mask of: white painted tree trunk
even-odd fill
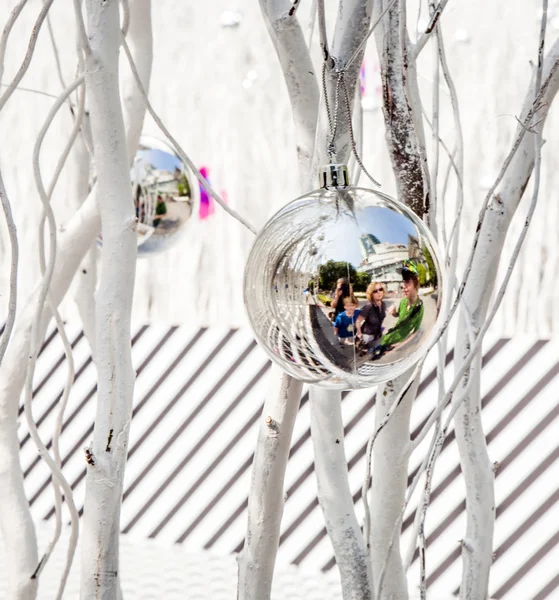
[[[456,437],[460,453],[461,464],[466,484],[467,531],[462,546],[463,570],[461,600],[486,600],[488,592],[489,573],[492,562],[492,547],[495,510],[493,465],[488,455],[482,423],[480,385],[481,359],[477,358],[473,364],[469,392],[455,417]],[[463,296],[463,305],[471,316],[474,332],[478,331],[486,317],[490,299],[494,289],[502,250],[510,223],[526,188],[534,166],[534,144],[533,133],[527,131],[497,191],[490,202],[486,216],[481,225],[480,238],[475,252],[470,275]],[[545,120],[552,102],[559,89],[559,40],[550,51],[545,61],[542,80],[546,86],[540,108],[533,121]],[[462,312],[456,340],[456,369],[459,369],[470,348],[464,316]],[[533,103],[534,91],[532,82],[524,104],[521,120],[525,118]],[[465,378],[462,387],[468,382]]]
[[[97,180],[97,187],[103,234],[103,262],[98,295],[96,300],[98,393],[93,443],[87,451],[87,470],[82,547],[81,594],[82,599],[116,599],[118,595],[120,512],[130,424],[131,420],[134,373],[132,365],[130,324],[136,261],[136,222],[130,190],[129,163],[119,91],[118,62],[120,35],[118,2],[111,0],[101,3],[86,1],[89,49],[86,53],[86,77]]]
[[[117,600],[118,594],[120,512],[132,409],[132,400],[135,374],[132,365],[130,324],[137,252],[136,239],[136,221],[131,194],[128,157],[123,116],[120,102],[118,58],[120,43],[119,4],[116,0],[98,3],[94,0],[86,0],[89,47],[86,52],[86,78],[103,237],[102,269],[96,301],[98,391],[93,443],[86,452],[87,462],[86,492],[82,538],[81,599]]]
[[[378,591],[380,577],[387,557],[390,553],[383,579],[382,592],[377,596],[377,600],[406,600],[408,596],[408,588],[399,546],[399,535],[395,540],[394,547],[390,550],[395,523],[399,522],[406,494],[410,448],[409,432],[411,408],[417,393],[420,378],[416,378],[403,398],[389,421],[379,434],[373,449],[373,481],[370,504],[371,518],[370,549],[375,590]],[[375,416],[375,430],[377,429],[404,385],[409,379],[413,370],[409,371],[382,386],[377,390]]]
[[[300,402],[302,383],[282,373],[279,368],[274,366],[270,389],[266,398],[262,417],[259,426],[258,439],[252,469],[252,475],[248,506],[248,522],[245,543],[242,551],[238,558],[238,600],[266,600],[270,598],[273,575],[278,545],[281,520],[284,502],[283,486],[286,466],[290,448],[293,429]],[[278,391],[276,381],[281,380],[281,386]]]
[[[314,453],[314,461],[318,490],[318,498],[324,517],[327,531],[333,545],[334,553],[341,578],[343,600],[369,600],[373,599],[371,567],[365,541],[356,517],[351,491],[349,486],[347,462],[344,445],[344,431],[341,408],[341,392],[334,392],[313,386],[310,389],[311,419],[311,431]]]

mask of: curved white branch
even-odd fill
[[[408,597],[407,582],[399,550],[392,550],[386,563],[386,577],[382,569],[387,553],[391,547],[394,524],[398,522],[406,494],[408,466],[410,452],[409,435],[409,422],[412,404],[415,398],[420,378],[416,377],[393,414],[379,434],[374,447],[374,469],[375,477],[371,495],[370,509],[373,516],[369,540],[375,589],[375,598],[396,598],[404,600]],[[377,390],[376,400],[375,425],[377,430],[385,418],[403,384],[409,380],[411,373],[409,371]]]
[[[248,505],[248,521],[244,547],[238,558],[238,600],[270,600],[272,580],[279,539],[280,527],[284,501],[283,485],[293,429],[300,402],[302,383],[290,377],[274,365],[270,379],[270,391],[266,396],[252,468],[252,477]]]
[[[414,47],[413,52],[414,59],[416,59],[424,47],[436,27],[444,9],[448,2],[448,0],[440,0],[440,1],[436,8],[432,14],[429,22],[424,33],[421,36],[417,42]]]
[[[314,461],[318,490],[318,498],[324,517],[327,531],[333,546],[336,563],[341,575],[342,593],[344,600],[369,600],[373,598],[372,579],[371,569],[366,544],[356,517],[352,494],[349,487],[347,463],[344,446],[344,430],[341,411],[341,392],[332,391],[310,386],[311,431],[314,453]]]
[[[5,25],[0,38],[0,84],[3,78],[5,54],[9,36],[14,25],[23,9],[27,3],[27,0],[20,0],[20,2],[13,8],[9,18]]]
[[[23,77],[29,66],[34,52],[37,38],[43,23],[54,0],[45,0],[34,26],[30,38],[27,51],[19,70],[6,90],[0,97],[0,112],[11,96],[13,92],[17,87]],[[3,57],[0,57],[0,68],[3,64]],[[16,11],[22,3],[15,8]],[[0,73],[0,81],[1,79],[1,71]],[[14,21],[17,17],[17,14]]]
[[[2,175],[0,170],[0,201],[4,214],[9,235],[11,256],[9,297],[8,308],[8,314],[5,322],[5,326],[0,338],[0,365],[1,365],[11,336],[15,321],[17,305],[17,275],[19,255],[19,249],[16,226],[12,215],[11,206],[3,180]]]

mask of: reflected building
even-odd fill
[[[384,283],[388,291],[398,292],[402,279],[400,271],[403,261],[410,259],[416,259],[421,258],[420,240],[416,236],[408,235],[408,244],[398,244],[380,241],[374,234],[365,234],[360,236],[360,247],[364,257],[359,266],[359,271],[365,272],[371,275],[372,280]]]
[[[359,271],[365,272],[371,275],[371,280],[380,281],[384,283],[388,291],[397,291],[401,282],[401,275],[398,270],[401,269],[402,262],[410,257],[409,246],[402,244],[395,244],[387,242],[380,242],[373,234],[365,234],[360,237],[360,246],[364,257],[359,266]]]

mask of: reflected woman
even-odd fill
[[[373,282],[367,287],[366,294],[367,302],[362,308],[356,324],[359,337],[363,340],[364,345],[370,348],[376,346],[382,335],[382,324],[386,315],[386,305],[384,301],[385,290],[384,285],[380,282]]]

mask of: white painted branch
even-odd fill
[[[0,97],[0,112],[14,91],[25,74],[30,64],[34,51],[38,35],[40,31],[41,27],[54,0],[45,0],[37,18],[30,37],[26,54],[18,71],[13,79],[8,86],[5,92]],[[14,20],[9,22],[11,27],[19,14],[21,3],[14,10],[12,14],[17,13]],[[3,67],[3,55],[0,61],[0,67]],[[9,29],[6,36],[7,40],[9,33]],[[0,70],[0,81],[2,73]],[[5,50],[5,46],[2,50]]]
[[[147,94],[151,77],[153,57],[153,39],[151,13],[151,0],[130,0],[129,5],[128,29],[126,37],[127,46],[135,66],[139,80]],[[143,126],[146,109],[145,101],[138,88],[135,75],[130,68],[124,68],[121,77],[121,93],[124,115],[124,121],[127,134],[127,146],[129,159],[133,160],[137,149]]]
[[[348,480],[347,461],[344,446],[344,430],[341,411],[341,393],[312,386],[310,390],[311,430],[314,453],[314,462],[318,488],[318,498],[324,517],[328,534],[332,542],[337,565],[341,576],[343,600],[371,600],[373,596],[371,568],[365,541],[355,514],[353,500]]]
[[[373,575],[377,600],[394,598],[400,600],[406,600],[408,596],[407,582],[400,554],[399,541],[395,542],[387,562],[384,581],[381,580],[381,571],[392,543],[394,524],[399,522],[400,515],[406,494],[410,448],[409,437],[409,423],[412,404],[418,390],[419,378],[417,376],[391,417],[378,435],[373,452],[373,466],[374,478],[371,496],[370,509],[372,517],[369,543],[372,562]],[[378,388],[376,398],[375,425],[377,429],[390,409],[402,386],[409,381],[412,370]]]
[[[430,229],[436,239],[439,240],[437,220],[438,202],[437,186],[439,170],[439,132],[440,78],[438,27],[435,26],[436,35],[433,41],[433,71],[432,94],[432,157],[430,173],[430,190],[431,190],[429,207],[430,211],[429,218]],[[433,14],[435,9],[434,0],[429,0],[430,13]]]
[[[26,363],[23,359],[29,346],[31,331],[30,327],[18,335],[14,332],[5,359],[0,366],[0,455],[2,459],[0,463],[0,532],[5,544],[10,550],[6,555],[5,571],[8,581],[7,600],[35,600],[38,580],[32,577],[38,563],[38,555],[35,531],[23,485],[23,475],[21,469],[19,455],[19,441],[17,431],[17,423],[19,391],[23,385]],[[19,386],[17,395],[14,399],[10,391],[14,384]],[[15,382],[6,376],[11,373],[15,374],[21,381]],[[18,361],[17,365],[11,364],[14,356]],[[25,354],[17,351],[24,348]]]
[[[438,23],[444,9],[448,2],[448,0],[440,0],[436,8],[432,14],[429,22],[424,33],[421,36],[417,42],[414,47],[414,61],[418,57]]]
[[[398,7],[393,7],[387,14],[376,31],[375,37],[381,65],[381,76],[383,88],[383,109],[386,131],[386,136],[389,154],[396,179],[398,198],[409,206],[421,218],[427,209],[428,189],[428,176],[426,175],[424,157],[421,148],[424,143],[421,136],[422,128],[416,128],[421,117],[420,103],[413,111],[408,98],[410,91],[414,91],[413,81],[416,76],[412,60],[407,65],[402,54],[402,49],[408,46],[407,35],[405,40],[400,40],[404,34],[400,28],[400,15]],[[382,3],[377,0],[375,4],[375,16],[380,14],[380,7]],[[415,103],[420,102],[418,92],[410,100]],[[410,79],[406,90],[406,79],[409,75]]]
[[[19,254],[19,249],[16,226],[12,215],[11,206],[3,180],[2,175],[0,170],[0,200],[5,218],[9,236],[11,257],[9,298],[8,307],[8,314],[5,321],[5,326],[0,338],[0,364],[1,366],[11,335],[15,321],[17,305],[17,278]]]
[[[96,599],[117,600],[118,589],[120,512],[130,424],[132,416],[132,399],[135,374],[132,366],[130,325],[137,253],[136,236],[136,220],[130,192],[129,165],[124,124],[119,92],[118,57],[121,36],[118,1],[101,2],[86,0],[89,50],[86,54],[86,80],[103,237],[102,270],[96,302],[98,391],[96,415],[92,446],[88,450],[88,461],[82,539],[81,596],[83,600]]]
[[[290,0],[260,0],[260,7],[284,74],[294,118],[300,181],[302,188],[306,191],[314,152],[315,138],[320,93],[314,68],[304,35]]]
[[[8,39],[12,29],[21,12],[27,3],[27,0],[21,0],[12,10],[0,37],[0,85],[3,77],[5,55]]]
[[[248,523],[244,547],[238,558],[238,600],[270,600],[272,580],[279,539],[280,527],[284,501],[283,489],[285,472],[294,424],[299,407],[302,383],[284,374],[279,368],[274,366],[270,379],[270,389],[265,400],[263,413],[259,428],[258,439],[252,469],[252,476],[248,507]]]
[[[95,292],[97,281],[97,244],[94,240],[81,263],[77,272],[77,284],[74,297],[77,305],[85,336],[89,344],[93,360],[96,364],[95,317]],[[77,142],[74,154],[77,176],[72,192],[77,204],[81,204],[88,195],[90,184],[90,156],[82,135]]]

